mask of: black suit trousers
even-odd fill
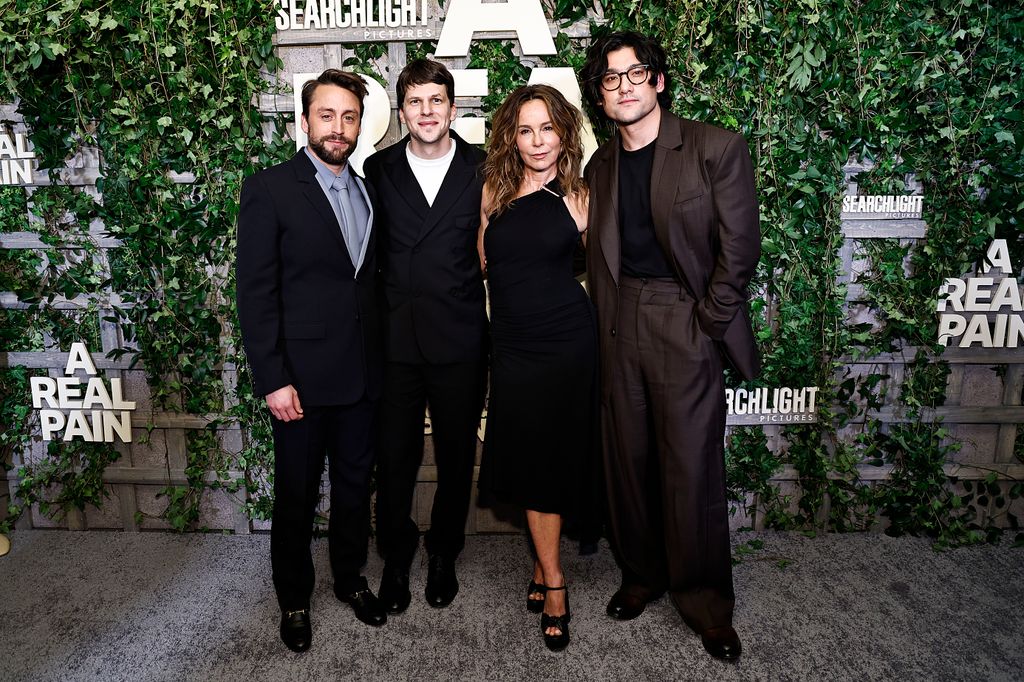
[[[478,429],[486,386],[486,357],[482,354],[476,362],[441,364],[387,362],[385,366],[385,385],[381,403],[377,469],[378,473],[377,522],[379,548],[389,566],[407,570],[412,563],[418,544],[418,527],[411,514],[417,474],[423,458],[425,408],[429,404],[437,477],[437,486],[432,505],[430,529],[424,534],[427,552],[454,559],[464,547],[466,521],[469,508]]]
[[[319,498],[322,473],[327,457],[330,486],[329,551],[336,592],[347,594],[363,588],[366,584],[359,574],[366,561],[370,526],[370,476],[374,457],[373,438],[375,402],[364,399],[350,406],[304,407],[304,418],[285,423],[272,417],[275,448],[274,508],[271,535],[271,560],[275,588],[282,611],[308,608],[315,581],[311,545],[314,517]]]
[[[603,405],[604,453],[612,546],[623,569],[625,587],[649,598],[666,589],[685,621],[697,631],[730,624],[734,602],[725,483],[723,440],[726,414],[721,358],[714,342],[699,329],[694,316],[694,303],[673,281],[621,278],[616,333],[610,349],[613,363],[609,400]]]

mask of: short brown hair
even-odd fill
[[[421,58],[408,63],[402,70],[397,80],[396,87],[397,100],[399,108],[403,106],[406,91],[409,87],[431,83],[445,86],[449,102],[454,105],[454,77],[445,65],[436,61]]]
[[[307,81],[302,87],[301,95],[302,115],[308,117],[310,104],[318,87],[322,85],[334,85],[349,91],[355,95],[360,104],[359,111],[361,119],[363,111],[363,100],[369,92],[361,77],[354,73],[335,69],[327,69],[315,79]]]

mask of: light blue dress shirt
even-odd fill
[[[354,266],[357,272],[365,259],[365,254],[372,222],[372,208],[362,180],[352,173],[350,166],[346,163],[337,175],[304,146],[303,150],[313,163],[316,170],[316,179],[331,206],[346,243]],[[342,206],[336,198],[336,192],[332,190],[336,180],[340,180],[348,189],[348,197],[355,220],[355,225],[347,229]]]

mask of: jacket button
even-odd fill
[[[616,334],[616,330],[615,328],[611,328],[610,331],[610,335],[614,337]]]

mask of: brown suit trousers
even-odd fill
[[[694,301],[672,280],[645,280],[622,277],[614,348],[612,385],[603,422],[611,535],[627,584],[647,598],[667,589],[684,619],[698,630],[732,623],[733,595],[722,438],[726,413],[721,359],[715,343],[693,322]]]

